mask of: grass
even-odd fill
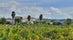
[[[37,24],[27,25],[28,24],[20,25],[4,25],[0,24],[0,40],[73,40],[73,27],[71,26],[64,26],[66,25],[61,26],[55,25],[41,24]]]

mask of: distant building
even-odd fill
[[[7,18],[6,20],[6,24],[12,24],[12,19],[11,18]],[[15,19],[19,19],[23,17],[20,16],[15,16]]]
[[[11,18],[7,18],[6,20],[6,24],[12,24],[12,19]]]
[[[53,24],[53,22],[57,23],[57,25],[60,25],[65,24],[66,19],[43,19],[43,21],[47,21],[47,23],[52,24]],[[39,22],[39,19],[32,17],[31,16],[31,21],[30,19],[31,23],[38,22]],[[6,23],[12,23],[12,19],[11,18],[7,18],[6,21]],[[22,18],[22,22],[28,22],[28,19],[26,18]],[[15,16],[15,19],[17,19],[21,18],[21,16]],[[73,25],[73,21],[72,19],[72,23]]]
[[[19,19],[21,18],[24,19],[20,16],[15,16],[15,19]]]
[[[31,20],[29,21],[33,22],[36,21],[36,18],[31,17]],[[28,20],[29,19],[25,18],[21,21],[23,22],[27,22]]]

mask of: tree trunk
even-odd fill
[[[12,18],[12,24],[15,24],[15,18]]]

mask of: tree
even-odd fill
[[[69,18],[66,19],[66,24],[69,25],[72,23],[72,20]]]
[[[0,19],[0,24],[5,24],[6,22],[6,17],[5,19],[4,17]]]
[[[12,19],[12,24],[15,24],[15,11],[12,11],[12,15],[11,13]]]
[[[43,14],[40,14],[39,19],[41,22],[43,18]]]
[[[31,20],[31,16],[29,14],[27,18],[29,22]]]
[[[28,23],[26,24],[29,24],[31,19],[31,16],[29,14],[27,18],[28,19]]]

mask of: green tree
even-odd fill
[[[5,19],[4,17],[0,19],[0,24],[5,24],[6,22],[6,17]]]
[[[72,23],[72,20],[69,18],[66,19],[66,24],[69,25]]]
[[[43,18],[43,14],[40,14],[39,18],[40,20],[41,22]]]
[[[29,22],[31,20],[31,16],[29,14],[27,18]]]
[[[11,13],[12,19],[12,24],[15,24],[15,11],[12,11],[12,15]]]
[[[31,16],[29,14],[27,18],[28,20],[27,24],[30,24],[31,23],[30,19],[31,21]]]

